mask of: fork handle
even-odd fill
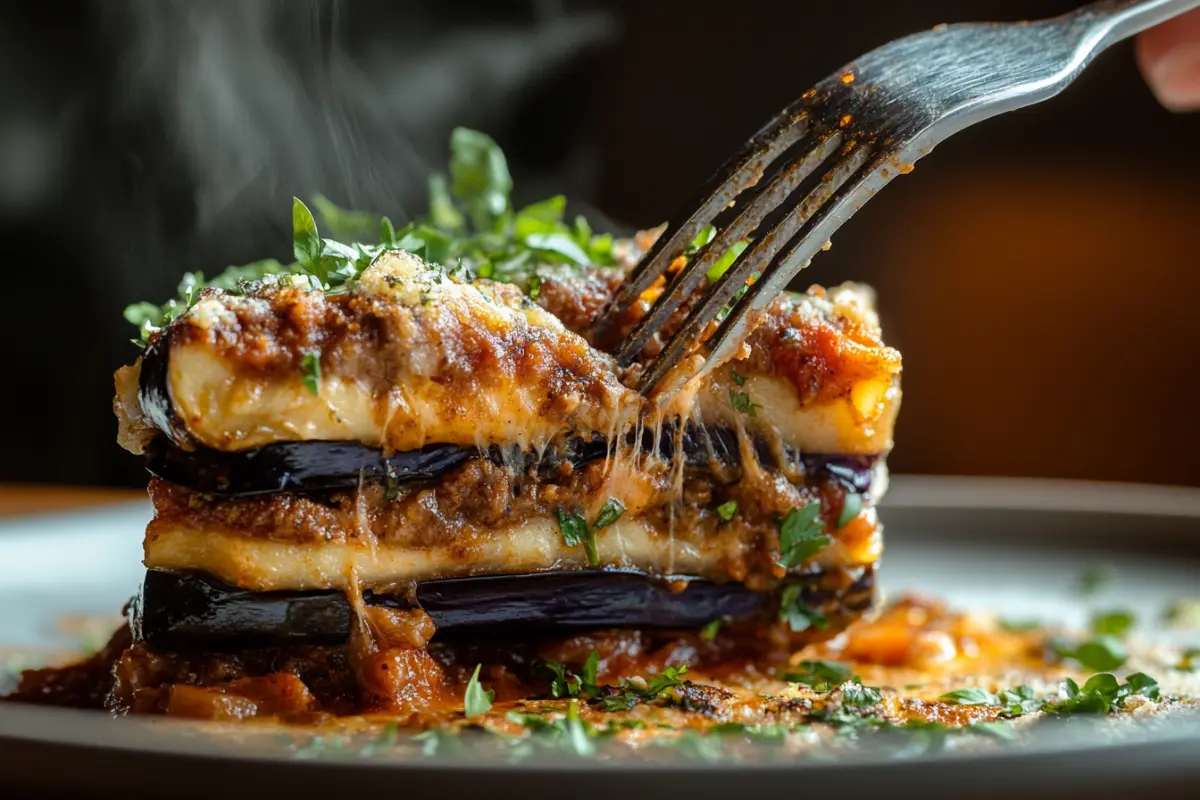
[[[1097,37],[1093,50],[1097,52],[1190,10],[1200,8],[1200,0],[1103,0],[1086,5],[1072,14],[1093,28],[1092,35]]]

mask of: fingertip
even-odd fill
[[[1189,111],[1200,110],[1200,9],[1186,14],[1142,34],[1136,42],[1135,50],[1139,67],[1155,95],[1166,108],[1177,111]]]

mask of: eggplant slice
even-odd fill
[[[585,570],[431,580],[417,583],[411,597],[365,593],[366,604],[406,609],[420,606],[437,624],[439,640],[456,635],[532,635],[542,633],[569,634],[599,628],[697,628],[715,619],[737,622],[767,619],[778,613],[780,592],[755,592],[740,584],[690,579],[682,591],[671,589],[665,581],[635,572]],[[337,591],[287,592],[254,592],[229,585],[205,574],[150,569],[128,612],[134,639],[163,650],[233,650],[295,644],[328,645],[344,643],[349,636],[353,613],[344,593]],[[850,585],[840,589],[825,587],[819,574],[800,578],[802,603],[829,615],[854,615],[871,606],[875,572],[870,567]]]
[[[286,491],[311,492],[354,489],[361,482],[398,484],[412,481],[436,479],[473,458],[486,457],[499,464],[535,463],[540,471],[553,471],[563,463],[579,466],[605,457],[609,447],[602,438],[567,440],[562,446],[537,456],[496,447],[485,449],[444,444],[389,455],[357,442],[327,441],[279,442],[248,450],[228,452],[199,446],[186,450],[160,437],[147,446],[147,468],[155,476],[199,492],[227,497],[250,496]],[[789,466],[801,469],[810,481],[828,476],[853,492],[866,493],[870,488],[878,456],[803,454],[789,450],[785,455]],[[714,462],[735,467],[741,462],[735,433],[728,429],[688,427],[682,441],[687,466],[711,469]],[[759,441],[756,448],[760,464],[781,468],[767,443]],[[660,437],[659,448],[665,459],[672,456],[675,438],[668,430]]]

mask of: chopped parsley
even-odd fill
[[[735,410],[744,413],[753,418],[757,416],[757,406],[752,402],[748,393],[741,392],[730,391],[729,396],[731,405]]]
[[[1068,677],[1062,684],[1063,699],[1049,701],[1042,705],[1041,710],[1048,713],[1063,714],[1106,714],[1111,712],[1118,702],[1131,695],[1138,694],[1156,701],[1162,697],[1156,680],[1144,673],[1135,673],[1127,677],[1126,683],[1122,685],[1115,676],[1109,673],[1094,674],[1081,689],[1076,682]]]
[[[715,238],[717,231],[715,227],[711,225],[705,225],[700,230],[689,245],[685,248],[684,255],[690,257],[709,244]]]
[[[717,506],[716,510],[719,518],[724,521],[729,522],[734,516],[738,509],[738,502],[731,500]]]
[[[598,514],[593,527],[596,531],[614,523],[622,516],[626,509],[625,505],[618,499],[609,497]]]
[[[1091,621],[1091,630],[1093,634],[1121,637],[1133,627],[1136,621],[1135,615],[1127,610],[1118,610],[1094,614]]]
[[[687,671],[689,665],[685,662],[678,667],[665,667],[661,673],[643,681],[636,681],[622,678],[620,686],[605,686],[600,695],[602,708],[607,712],[629,711],[640,703],[653,701],[676,687],[684,685],[685,681],[682,677]]]
[[[560,531],[568,547],[573,547],[582,543],[586,550],[588,561],[591,566],[598,566],[599,562],[596,537],[596,532],[615,523],[625,513],[626,507],[619,499],[610,497],[605,502],[593,523],[589,525],[583,515],[576,513],[568,513],[561,508],[557,509],[557,517]]]
[[[792,632],[800,632],[814,627],[825,629],[829,623],[827,618],[819,612],[808,607],[802,599],[803,586],[799,584],[789,584],[782,589],[780,597],[779,619],[786,622]]]
[[[583,544],[588,560],[590,566],[598,566],[599,562],[594,530],[589,527],[586,520],[582,515],[569,513],[559,508],[557,514],[559,528],[567,547],[574,547]]]
[[[837,529],[845,527],[859,515],[862,509],[863,503],[862,495],[855,492],[847,491],[844,495],[843,505],[836,524]]]
[[[804,661],[796,665],[796,671],[787,673],[781,676],[784,681],[805,685],[819,692],[827,692],[848,681],[855,679],[852,671],[845,665],[836,662],[820,661]]]
[[[319,353],[315,352],[309,352],[304,354],[301,361],[301,365],[303,372],[302,382],[309,391],[314,395],[319,395],[321,378],[320,357]]]
[[[864,707],[875,705],[882,701],[882,694],[879,689],[865,686],[856,681],[848,681],[841,686],[842,696],[842,701],[844,705]]]
[[[539,662],[540,666],[550,674],[550,693],[552,698],[576,697],[582,695],[594,696],[598,693],[597,678],[599,662],[598,652],[592,650],[578,675],[568,671],[565,665],[561,663],[547,660]]]
[[[1117,669],[1123,665],[1128,658],[1128,651],[1120,640],[1110,635],[1099,635],[1090,640],[1077,644],[1061,641],[1051,642],[1051,649],[1059,658],[1075,660],[1086,668],[1096,672],[1105,672]]]
[[[959,705],[972,706],[999,705],[998,697],[985,689],[978,687],[969,687],[952,691],[942,695],[937,699],[942,702]]]
[[[742,375],[735,371],[731,371],[732,378],[736,385],[740,386],[745,385],[746,377]]]
[[[467,685],[464,696],[464,713],[467,718],[478,716],[485,714],[491,709],[495,694],[494,690],[484,690],[479,681],[479,676],[481,669],[481,663],[475,669]]]
[[[186,273],[177,290],[177,296],[161,306],[144,302],[131,304],[124,310],[124,318],[139,329],[135,344],[144,348],[152,335],[193,306],[205,287],[242,292],[242,284],[272,275],[298,275],[306,287],[331,293],[344,292],[378,256],[389,250],[408,250],[431,264],[442,265],[451,276],[466,267],[480,277],[522,286],[533,300],[540,295],[542,281],[537,269],[542,266],[614,265],[612,235],[594,233],[584,217],[566,220],[566,200],[559,195],[514,211],[511,203],[512,181],[503,152],[489,136],[460,127],[451,135],[449,177],[433,175],[429,184],[428,213],[397,230],[387,216],[339,208],[320,194],[312,198],[313,211],[297,197],[292,200],[293,263],[287,264],[271,259],[229,268],[208,282],[201,273]],[[323,238],[317,219],[330,237]]]
[[[831,537],[826,533],[820,519],[820,501],[813,501],[801,508],[790,509],[780,524],[780,557],[778,563],[782,566],[789,569],[797,566],[820,551],[832,541]]]
[[[728,270],[748,246],[749,242],[745,240],[741,240],[732,244],[712,266],[706,271],[706,278],[709,283],[716,283]]]
[[[703,640],[711,641],[715,638],[724,621],[719,618],[712,620],[701,628],[699,635]]]

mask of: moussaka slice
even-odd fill
[[[175,305],[148,313],[142,357],[116,375],[120,442],[146,459],[155,516],[145,531],[146,580],[129,608],[130,628],[115,658],[109,708],[187,713],[191,685],[245,697],[263,688],[230,688],[284,672],[296,710],[417,707],[456,648],[484,639],[562,637],[606,629],[709,632],[788,648],[832,636],[869,608],[882,541],[875,505],[887,486],[885,460],[899,403],[900,354],[883,344],[870,291],[855,285],[783,295],[770,306],[733,361],[700,371],[664,395],[644,397],[633,390],[642,360],[623,370],[587,332],[654,234],[616,242],[563,222],[561,198],[516,212],[472,205],[456,193],[463,216],[395,231],[384,221],[379,243],[350,245],[320,238],[308,209],[295,202],[296,264],[243,268],[207,284],[190,278]],[[618,337],[644,313],[657,285],[610,332]],[[707,351],[700,341],[688,362],[700,366]]]

